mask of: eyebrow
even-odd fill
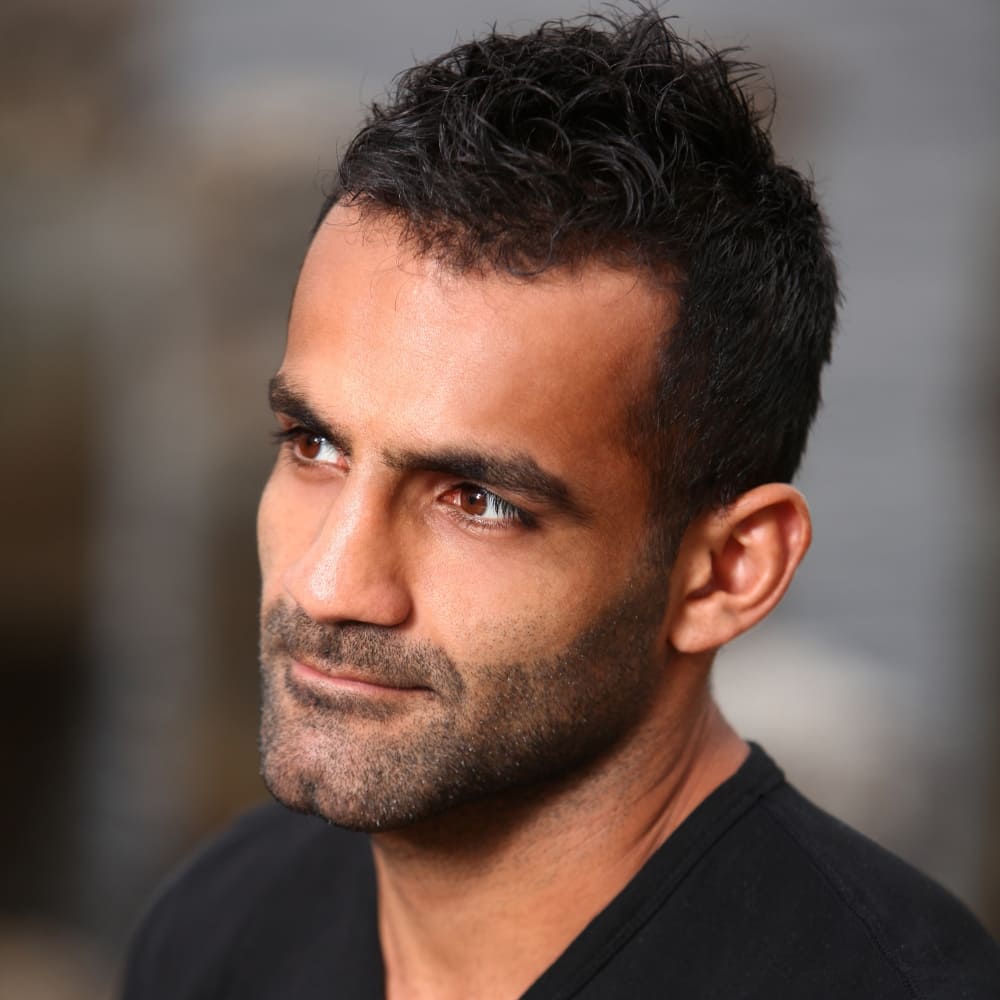
[[[535,459],[524,453],[497,456],[469,449],[445,448],[433,450],[405,449],[388,449],[381,452],[382,460],[396,472],[423,471],[446,474],[458,480],[468,480],[487,487],[511,492],[579,520],[587,520],[590,514],[576,499],[563,479],[541,467]],[[292,386],[282,374],[278,373],[269,382],[270,409],[293,419],[310,430],[321,435],[350,457],[349,437],[334,425],[320,417],[306,400],[304,394]]]

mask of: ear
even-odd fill
[[[671,575],[671,594],[668,638],[675,649],[688,653],[700,653],[716,649],[750,628],[771,612],[784,594],[811,541],[811,520],[804,496],[788,484],[772,483],[749,490],[724,510],[710,512],[691,523],[683,537]]]

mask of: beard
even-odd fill
[[[518,789],[527,790],[580,773],[622,743],[642,719],[664,666],[654,661],[653,642],[665,606],[663,579],[639,585],[631,582],[564,647],[552,653],[519,660],[455,663],[440,646],[412,641],[391,629],[358,623],[324,624],[311,619],[302,609],[279,601],[263,610],[261,628],[262,705],[260,743],[262,776],[271,794],[282,804],[350,829],[372,832],[403,828],[460,806]],[[385,696],[362,696],[350,691],[322,692],[297,680],[291,668],[297,659],[329,671],[350,667],[351,675],[384,687],[402,689]],[[544,631],[544,622],[504,622],[495,629],[506,648],[529,648]]]

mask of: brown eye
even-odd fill
[[[324,439],[318,435],[307,433],[303,433],[295,440],[295,445],[298,452],[301,457],[310,461],[318,458],[321,451]]]
[[[486,491],[480,488],[472,487],[463,487],[460,491],[460,501],[459,505],[464,512],[469,514],[480,516],[486,513],[488,505],[488,496]]]

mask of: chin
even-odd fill
[[[364,755],[361,760],[356,753],[321,752],[316,746],[303,747],[298,739],[283,739],[279,733],[270,738],[262,735],[261,773],[267,789],[279,803],[299,813],[316,816],[345,829],[369,833],[406,828],[447,810],[457,799],[442,783],[422,780],[396,751]]]
[[[448,778],[450,755],[440,756],[433,751],[442,745],[441,734],[448,729],[447,719],[416,712],[419,718],[373,719],[345,713],[323,714],[321,718],[280,696],[264,701],[260,737],[261,775],[271,795],[280,803],[297,812],[318,816],[338,826],[357,831],[372,832],[403,828],[444,811],[457,800]]]

